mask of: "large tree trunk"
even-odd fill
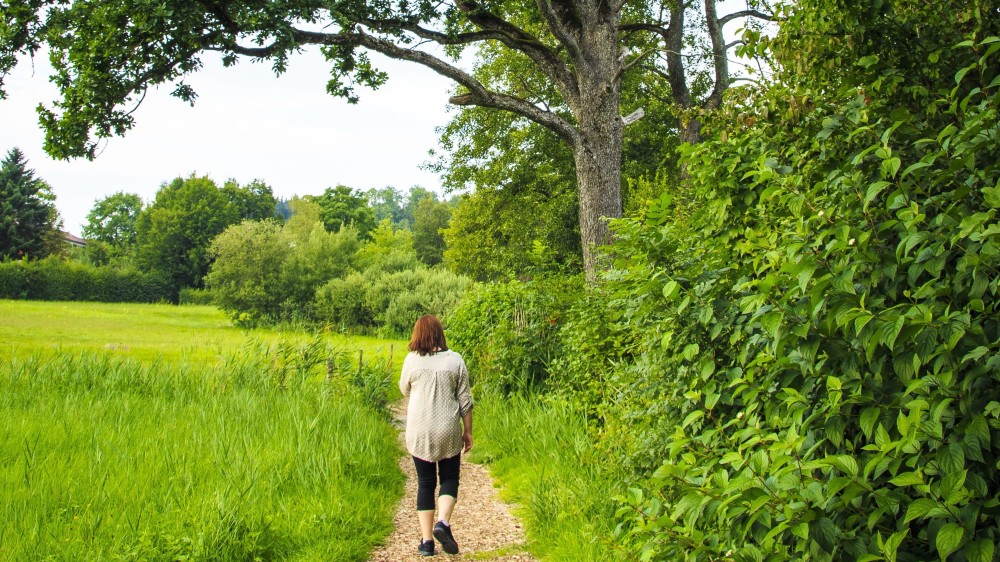
[[[579,137],[573,149],[578,184],[579,202],[579,219],[585,271],[588,281],[595,281],[601,266],[598,262],[599,248],[611,242],[608,219],[622,217],[621,184],[622,147],[624,126],[620,114],[620,92],[617,14],[609,15],[605,13],[600,25],[587,26],[581,35],[581,44],[588,56],[585,60],[577,60],[577,77],[580,95],[572,109],[578,123]]]
[[[594,281],[600,268],[598,247],[611,242],[607,219],[622,217],[622,208],[620,186],[620,175],[622,152],[622,139],[620,119],[616,110],[612,116],[617,124],[608,119],[599,119],[605,123],[595,123],[589,127],[583,127],[581,146],[574,152],[579,194],[579,220],[584,261],[584,267],[588,281]]]

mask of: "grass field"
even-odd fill
[[[154,360],[208,365],[215,364],[250,341],[273,342],[305,341],[310,335],[303,332],[262,329],[247,330],[234,327],[226,317],[214,307],[115,303],[59,302],[0,300],[0,352],[19,357],[103,350],[121,356],[147,362]],[[394,365],[399,365],[406,352],[406,342],[328,333],[325,338],[333,347],[361,351],[368,358],[388,358],[391,349]]]
[[[368,384],[391,376],[376,360],[358,377],[353,346],[387,357],[389,343],[399,350],[404,344],[370,339],[236,330],[212,308],[0,301],[0,413],[0,484],[5,494],[0,506],[0,560],[364,560],[372,546],[388,534],[403,480],[395,462],[399,455],[396,434],[380,411],[369,406],[371,396],[395,385]],[[326,382],[325,359],[333,350],[341,368],[334,380]]]

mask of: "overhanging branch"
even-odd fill
[[[718,19],[720,25],[724,25],[735,19],[749,17],[769,21],[774,21],[777,19],[774,15],[751,9],[752,10],[744,10],[732,13]]]
[[[518,114],[539,124],[554,132],[574,148],[579,144],[580,140],[578,131],[567,121],[555,114],[540,108],[522,99],[504,94],[493,92],[484,89],[480,92],[469,93],[453,96],[449,99],[450,103],[460,106],[479,106],[505,110]]]
[[[404,48],[390,41],[359,31],[348,33],[324,33],[293,29],[292,36],[297,44],[357,46],[366,48],[394,59],[409,61],[422,65],[454,81],[469,90],[468,94],[452,97],[450,102],[456,105],[475,105],[505,110],[518,114],[549,129],[574,146],[579,142],[579,135],[574,126],[558,115],[542,109],[523,99],[491,91],[473,76],[444,60],[422,51]],[[253,47],[234,45],[221,45],[212,49],[260,58],[272,56],[284,50],[288,47],[275,43],[267,46]]]
[[[542,43],[539,39],[520,28],[490,12],[474,0],[457,0],[456,5],[465,15],[469,21],[483,30],[496,32],[500,34],[499,40],[506,46],[522,53],[531,58],[544,74],[553,80],[557,88],[567,101],[574,102],[579,98],[579,90],[570,70],[554,51]]]
[[[365,19],[359,22],[374,29],[399,30],[407,31],[419,37],[441,45],[464,45],[491,39],[496,40],[503,40],[502,34],[492,30],[463,33],[451,35],[427,29],[411,22],[406,22],[401,20]]]

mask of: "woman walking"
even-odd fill
[[[417,550],[421,555],[428,556],[435,554],[435,538],[447,554],[458,554],[458,546],[450,528],[450,519],[457,500],[461,454],[472,449],[472,412],[473,404],[466,367],[461,355],[448,349],[440,320],[431,315],[425,315],[416,322],[408,348],[410,352],[404,360],[399,385],[403,396],[409,398],[405,438],[408,451],[413,457],[418,479],[417,510],[421,534],[421,542]],[[440,481],[436,523],[434,492]]]

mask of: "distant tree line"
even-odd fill
[[[53,195],[47,184],[33,175],[20,151],[13,148],[2,166],[3,261],[0,265],[0,297],[63,300],[213,302],[242,324],[299,322],[335,324],[341,330],[404,332],[420,314],[431,311],[441,314],[454,305],[468,284],[466,277],[444,270],[445,235],[455,204],[426,189],[414,186],[407,194],[390,187],[361,191],[340,185],[326,189],[322,194],[277,200],[271,187],[258,179],[243,186],[231,179],[220,185],[206,176],[179,177],[163,184],[148,205],[138,195],[121,191],[95,201],[82,232],[88,244],[82,248],[70,248],[62,239]]]

